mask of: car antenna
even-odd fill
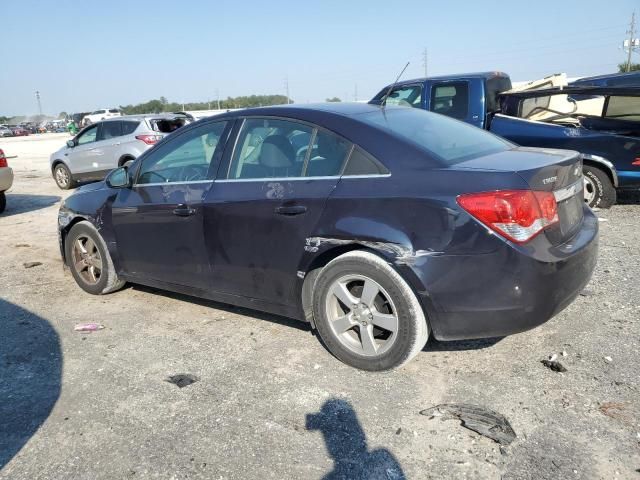
[[[409,66],[410,62],[407,62],[406,64],[399,74],[396,79],[389,87],[387,91],[381,100],[381,106],[383,111],[386,105],[385,103],[393,88],[397,83],[404,72],[408,66]]]

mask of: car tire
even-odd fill
[[[602,170],[596,167],[586,164],[583,168],[585,195],[585,200],[591,208],[608,208],[616,203],[616,191],[614,186],[606,173]]]
[[[5,192],[0,192],[0,213],[4,212],[4,211],[6,208],[6,197]]]
[[[353,367],[370,371],[382,371],[399,367],[411,360],[425,345],[429,337],[429,329],[424,312],[415,294],[399,273],[380,257],[370,252],[358,250],[346,253],[329,262],[320,272],[313,288],[313,314],[318,335],[325,346],[336,358]]]
[[[118,277],[106,244],[102,237],[92,224],[86,221],[81,221],[73,226],[67,235],[65,241],[65,259],[78,286],[90,294],[99,295],[110,293],[122,288],[126,282]]]
[[[63,163],[59,163],[54,166],[53,172],[53,177],[58,187],[63,190],[67,190],[75,187],[76,183],[68,167]]]

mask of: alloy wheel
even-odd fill
[[[80,235],[74,242],[72,252],[72,262],[73,267],[80,277],[89,285],[94,285],[99,282],[102,274],[103,264],[100,253],[93,239],[85,235]]]
[[[596,185],[594,181],[589,176],[585,175],[583,176],[584,182],[584,199],[587,204],[591,205],[595,198],[596,192]]]
[[[378,356],[388,351],[396,340],[399,324],[397,311],[390,296],[382,286],[371,278],[361,275],[346,275],[335,280],[330,287],[326,299],[326,310],[330,327],[337,338],[343,346],[358,354],[368,356]]]
[[[55,175],[57,183],[62,187],[67,187],[69,183],[70,180],[69,175],[65,168],[61,167],[57,167],[55,171]]]

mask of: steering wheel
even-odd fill
[[[206,179],[208,167],[195,165],[188,165],[183,167],[180,174],[180,178],[184,181],[197,181]]]

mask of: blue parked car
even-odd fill
[[[141,155],[131,166],[114,169],[104,181],[82,187],[64,201],[59,212],[59,237],[63,260],[80,287],[93,295],[112,292],[132,282],[251,308],[310,322],[329,351],[345,363],[365,370],[385,370],[404,364],[423,348],[429,336],[444,340],[499,336],[523,331],[545,322],[569,304],[589,280],[596,262],[598,226],[595,216],[583,203],[580,155],[576,152],[522,148],[467,124],[421,110],[356,104],[324,104],[313,106],[285,106],[243,110],[205,119],[184,127]]]
[[[382,89],[369,103],[378,105],[382,102],[428,110],[461,120],[470,124],[490,131],[519,145],[535,147],[557,148],[577,150],[583,154],[585,201],[592,207],[609,207],[615,203],[617,191],[626,190],[640,191],[640,85],[638,73],[604,76],[578,80],[566,88],[544,88],[533,90],[506,92],[512,88],[509,76],[501,72],[483,72],[406,80]],[[592,99],[596,105],[587,110],[580,109],[576,101]],[[563,111],[557,111],[553,107],[561,97],[569,99]]]

